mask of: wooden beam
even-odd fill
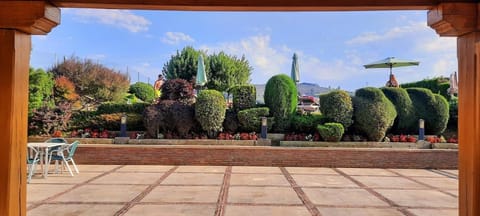
[[[0,29],[0,63],[1,67],[0,74],[0,121],[3,125],[0,134],[0,215],[9,216],[22,216],[26,215],[26,154],[27,132],[28,92],[28,78],[31,43],[31,36],[15,30],[7,29]]]
[[[16,29],[31,34],[37,34],[44,35],[51,31],[51,29],[60,23],[60,9],[49,4],[44,1],[2,1],[0,4],[0,29]]]
[[[427,19],[427,23],[431,28],[435,29],[438,34],[442,36],[458,36],[477,30],[477,8],[478,4],[474,3],[443,3],[432,9],[428,12]]]
[[[477,0],[382,0],[289,0],[50,0],[51,3],[58,7],[77,8],[94,8],[117,9],[139,9],[162,10],[199,11],[347,11],[370,10],[427,10],[432,8],[442,2],[477,2]],[[31,0],[19,0],[22,1],[33,1]],[[7,2],[13,0],[3,0]]]

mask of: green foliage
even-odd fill
[[[130,86],[129,93],[133,94],[138,98],[145,102],[150,103],[155,99],[155,95],[154,91],[153,86],[150,85],[146,83],[140,82],[136,82],[136,83]]]
[[[161,92],[162,92],[160,99],[163,100],[172,100],[177,101],[188,104],[193,104],[194,100],[194,95],[193,88],[192,84],[183,79],[170,79],[172,80],[167,80],[162,86]]]
[[[295,113],[297,108],[298,96],[297,89],[292,79],[288,76],[284,74],[280,74],[272,77],[268,81],[265,88],[264,97],[265,104],[270,108],[270,112],[275,119],[275,123],[273,126],[273,130],[277,132],[283,132],[289,128],[290,124],[290,119],[291,115]]]
[[[456,96],[449,101],[449,118],[447,128],[452,131],[457,131],[458,129],[458,99]]]
[[[242,110],[238,112],[238,118],[240,125],[241,130],[247,132],[260,132],[261,126],[261,118],[263,117],[267,117],[269,114],[269,108],[265,107],[261,108],[253,108]],[[268,119],[267,122],[268,124]]]
[[[207,60],[205,53],[201,51],[195,50],[192,46],[188,46],[184,48],[179,52],[178,49],[176,55],[172,55],[170,59],[163,67],[162,71],[163,75],[168,79],[166,80],[175,79],[182,79],[186,80],[191,83],[195,83],[194,79],[196,75],[198,66],[198,59],[199,55],[203,55]],[[209,64],[205,64],[205,69],[207,73],[208,78]]]
[[[317,130],[322,138],[323,140],[331,142],[339,142],[342,137],[344,133],[344,128],[342,124],[338,123],[326,123],[323,125],[319,125],[317,126]]]
[[[140,114],[144,112],[145,107],[149,105],[150,104],[144,103],[127,104],[119,103],[102,103],[98,108],[96,112],[96,114],[101,114],[122,113],[135,113]]]
[[[232,88],[230,92],[232,92],[233,96],[233,105],[234,109],[238,112],[238,111],[255,107],[256,103],[256,89],[254,85],[242,85],[240,86],[236,86]]]
[[[316,130],[317,125],[322,124],[326,121],[325,117],[321,115],[317,114],[308,114],[304,115],[293,115],[291,119],[291,126],[293,130],[297,133],[301,132],[304,133],[314,133]]]
[[[233,109],[229,109],[226,111],[225,118],[223,123],[223,127],[226,132],[234,133],[237,132],[237,131],[239,127],[239,121],[237,115],[237,114]]]
[[[415,109],[411,100],[406,90],[402,88],[385,87],[381,89],[387,98],[394,104],[397,114],[397,116],[391,129],[393,133],[401,134],[405,134],[415,132],[412,127],[417,121],[415,117]]]
[[[216,133],[222,130],[222,124],[224,120],[225,116],[226,108],[226,103],[224,98],[222,94],[215,90],[203,90],[198,94],[195,106],[195,116],[197,120],[200,124],[203,130],[207,131],[210,137],[214,137]]]
[[[46,72],[41,69],[30,68],[29,73],[29,98],[28,111],[28,115],[31,116],[33,111],[43,106],[49,107],[53,105],[52,95],[54,86],[54,82],[52,74]]]
[[[325,118],[329,121],[334,122],[341,123],[346,130],[353,124],[353,107],[352,100],[349,94],[345,91],[340,90],[336,90],[330,92],[326,94],[320,95],[320,107],[321,111]]]
[[[448,78],[442,77],[437,77],[435,78],[429,79],[425,79],[420,81],[402,84],[401,83],[400,87],[405,88],[425,88],[430,90],[434,93],[440,94],[446,98],[450,98],[449,94],[448,93],[448,88],[450,87],[449,80]]]
[[[223,52],[216,54],[210,55],[208,59],[209,69],[207,73],[208,77],[206,85],[208,89],[214,89],[223,92],[228,91],[232,87],[238,85],[244,85],[248,83],[251,74],[252,68],[244,56],[240,59],[235,56],[230,56]]]
[[[196,126],[195,117],[194,115],[195,111],[193,105],[183,103],[179,101],[167,100],[163,100],[156,104],[149,106],[145,109],[144,115],[144,119],[145,127],[147,130],[147,136],[152,138],[156,138],[158,132],[162,133],[175,132],[181,137],[185,138],[192,129],[193,131]]]
[[[112,130],[116,131],[120,130],[120,124],[123,113],[112,113],[108,114],[104,114],[98,115],[93,119],[91,120],[90,124],[90,128],[95,128],[100,129],[102,128],[108,130]],[[132,131],[141,131],[145,130],[145,128],[143,124],[143,118],[142,114],[134,113],[128,113],[126,114],[127,120],[127,130]]]
[[[77,57],[72,56],[72,57],[63,59],[64,61],[53,66],[49,71],[53,74],[55,78],[63,76],[75,84],[75,91],[83,102],[88,102],[99,103],[109,101],[117,102],[122,100],[129,88],[129,79],[126,75],[88,59],[82,60]]]
[[[356,130],[363,133],[372,141],[379,141],[383,139],[388,129],[392,126],[397,115],[394,105],[387,98],[380,89],[369,87],[368,87],[357,90],[353,99],[354,111],[354,126]]]
[[[408,88],[407,91],[412,101],[415,108],[415,119],[425,119],[425,133],[437,135],[442,133],[445,129],[448,122],[448,102],[443,98],[436,96],[429,89],[421,88]],[[411,126],[418,130],[418,124]]]

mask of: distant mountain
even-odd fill
[[[299,83],[297,86],[298,92],[299,90],[300,95],[315,96],[317,96],[321,94],[327,93],[335,89],[331,88],[321,87],[317,84],[311,83]],[[255,84],[257,96],[257,102],[260,103],[264,103],[263,101],[263,97],[265,89],[265,84]]]

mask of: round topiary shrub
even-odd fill
[[[291,119],[291,127],[295,132],[310,133],[314,133],[317,129],[317,125],[322,124],[326,121],[325,117],[323,115],[317,114],[308,114],[304,115],[293,115]]]
[[[353,99],[354,111],[354,127],[356,131],[363,133],[372,141],[380,141],[384,138],[387,131],[393,124],[397,114],[394,106],[387,98],[379,88],[367,87],[357,90]]]
[[[234,109],[238,112],[238,111],[255,107],[256,103],[256,89],[254,85],[240,85],[242,86],[237,86],[233,87],[230,91],[232,93],[233,97],[233,105]]]
[[[346,130],[353,124],[353,107],[352,100],[349,94],[345,91],[340,90],[336,90],[328,93],[320,95],[320,109],[324,117],[328,121],[334,122],[341,123]]]
[[[178,101],[184,103],[191,104],[195,101],[194,96],[195,98],[192,84],[185,80],[181,79],[170,79],[172,80],[168,80],[162,85],[161,92],[161,100],[171,100]]]
[[[338,123],[326,123],[323,125],[319,125],[317,126],[317,130],[322,138],[323,140],[331,142],[339,142],[341,139],[344,133],[344,128],[342,124]]]
[[[408,88],[407,91],[412,101],[415,108],[415,116],[416,120],[421,119],[425,119],[425,133],[430,134],[437,135],[442,133],[445,129],[448,122],[449,114],[448,102],[446,102],[445,98],[436,96],[429,89],[421,88]],[[415,121],[414,125],[411,127],[414,128],[418,131],[418,123]]]
[[[264,97],[265,104],[269,107],[271,115],[275,118],[275,123],[273,126],[273,130],[277,132],[283,132],[290,127],[290,119],[291,115],[295,113],[297,108],[298,99],[298,95],[296,86],[292,79],[288,76],[284,74],[282,74],[271,77],[268,81],[265,88]]]
[[[136,83],[130,86],[129,92],[134,95],[138,98],[145,102],[152,103],[155,97],[153,86],[152,86],[146,83],[140,82],[136,82]]]
[[[261,118],[269,116],[269,108],[267,107],[263,107],[259,108],[254,108],[242,110],[238,112],[238,118],[240,125],[240,129],[245,132],[260,132],[261,126]],[[267,119],[267,123],[269,122]]]
[[[392,127],[391,132],[398,134],[405,134],[414,132],[414,128],[411,127],[416,122],[414,106],[406,90],[402,88],[385,87],[381,89],[387,98],[394,104],[397,114],[397,116]]]
[[[202,90],[198,95],[196,100],[195,109],[195,116],[197,120],[200,124],[203,130],[207,132],[210,137],[215,137],[216,133],[222,130],[222,124],[224,120],[225,116],[226,108],[226,103],[224,98],[222,94],[215,90]]]
[[[237,115],[237,114],[233,109],[229,109],[226,111],[225,118],[223,124],[224,131],[232,133],[238,132],[237,131],[239,127],[239,121]]]

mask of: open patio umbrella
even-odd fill
[[[395,67],[415,66],[419,66],[419,62],[417,61],[407,60],[397,59],[394,57],[388,57],[388,58],[368,64],[367,64],[363,66],[367,69],[374,68],[390,68],[390,77],[392,74],[392,68]]]
[[[294,53],[293,57],[291,73],[291,77],[292,79],[295,83],[296,84],[300,81],[299,72],[298,61],[298,57],[296,53]]]
[[[202,55],[199,55],[198,60],[197,70],[196,79],[196,83],[195,83],[198,88],[200,88],[206,84],[207,83],[207,79],[205,69],[204,60]]]

